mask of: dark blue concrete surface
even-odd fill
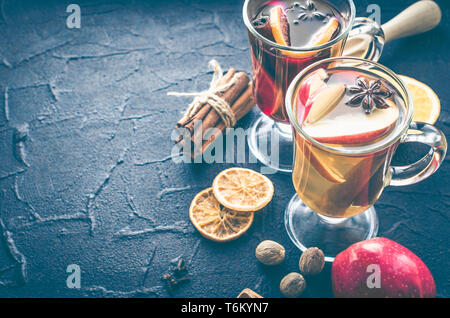
[[[211,76],[206,63],[214,57],[225,66],[250,71],[250,60],[246,33],[241,16],[242,0],[212,1],[22,1],[0,0],[0,220],[0,297],[35,297],[122,296],[169,297],[160,278],[178,257],[185,258],[192,281],[182,286],[173,294],[177,297],[234,297],[246,286],[267,297],[280,297],[279,283],[282,276],[296,270],[300,253],[290,241],[284,229],[283,211],[294,192],[289,176],[277,174],[270,177],[275,185],[275,195],[271,204],[256,215],[254,224],[244,236],[232,243],[218,244],[202,238],[188,220],[188,207],[195,194],[210,185],[215,175],[230,164],[199,165],[175,164],[169,159],[172,144],[170,136],[174,124],[189,101],[166,96],[168,91],[194,91],[206,88]],[[380,235],[393,239],[414,251],[429,267],[435,278],[439,296],[450,297],[450,262],[449,253],[450,163],[447,157],[442,169],[423,183],[403,188],[388,187],[376,205],[380,220]],[[442,102],[442,113],[437,125],[450,137],[450,61],[450,8],[448,0],[440,0],[444,16],[440,26],[430,33],[396,41],[387,46],[381,61],[398,73],[414,77],[434,87]],[[273,239],[286,246],[287,258],[282,265],[272,268],[261,266],[253,256],[256,245],[263,239]],[[414,1],[356,0],[359,15],[364,15],[367,4],[375,2],[382,6],[382,22],[386,21]],[[308,280],[307,297],[331,297],[330,270],[328,265],[321,276]],[[66,6],[72,2],[79,3],[82,11],[82,25],[80,30],[65,28]],[[81,290],[66,288],[66,266],[77,263],[82,269]],[[415,149],[400,149],[396,162],[404,161]],[[246,128],[257,110],[238,124]]]

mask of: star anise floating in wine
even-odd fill
[[[375,80],[367,82],[365,78],[359,77],[356,80],[355,86],[349,86],[347,92],[352,95],[351,99],[345,104],[351,107],[357,107],[362,106],[362,107],[366,114],[371,114],[375,108],[380,109],[385,109],[390,107],[386,100],[388,98],[392,96],[392,92],[386,89],[381,89],[381,80]]]
[[[324,20],[328,17],[324,13],[317,11],[315,4],[310,0],[308,0],[305,5],[300,6],[301,12],[298,17],[299,19],[304,21],[308,20],[312,20],[314,17],[319,19],[320,20]]]

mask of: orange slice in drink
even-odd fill
[[[322,45],[330,41],[335,33],[339,26],[339,20],[333,17],[331,18],[330,18],[326,25],[317,32],[313,37],[310,43],[314,46],[317,46]]]
[[[231,168],[223,171],[217,175],[213,182],[213,192],[218,201],[224,206],[230,209],[238,211],[256,211],[261,209],[269,203],[273,197],[274,189],[272,182],[266,177],[250,169],[238,168]]]
[[[281,45],[290,46],[289,31],[289,24],[285,13],[281,6],[276,6],[270,10],[270,24],[272,29],[272,33],[276,42]]]
[[[224,242],[236,239],[246,232],[253,222],[254,216],[254,212],[245,212],[235,211],[222,206],[220,204],[215,197],[211,188],[207,188],[196,195],[191,204],[189,212],[190,219],[196,229],[206,238],[219,242]]]
[[[289,24],[286,16],[281,6],[277,6],[272,8],[270,14],[270,23],[272,28],[272,32],[275,40],[278,44],[285,46],[290,46],[289,31]],[[313,47],[322,45],[330,41],[335,33],[339,27],[339,21],[333,16],[321,29],[317,31],[311,40],[309,46]],[[297,52],[282,50],[283,54],[291,57],[298,58],[305,58],[310,57],[315,55],[319,51],[303,52]]]
[[[332,38],[334,34],[337,30],[339,26],[339,20],[333,17],[332,16],[325,26],[324,26],[314,35],[309,44],[310,47],[314,47],[322,45],[328,43]],[[283,52],[290,56],[297,58],[305,58],[313,56],[320,51],[300,52]]]
[[[425,123],[434,124],[437,120],[440,114],[441,107],[439,98],[436,94],[430,87],[425,84],[410,77],[400,75],[401,80],[406,84],[409,91],[413,100],[414,108],[413,121],[423,122]]]

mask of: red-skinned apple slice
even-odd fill
[[[367,206],[369,203],[369,190],[371,178],[371,172],[372,168],[373,158],[370,157],[367,161],[366,165],[366,169],[363,169],[358,177],[360,177],[361,183],[361,188],[359,193],[354,197],[353,201],[353,205],[362,206]]]
[[[357,195],[353,201],[353,204],[359,206],[366,206],[371,203],[369,200],[373,201],[373,200],[377,199],[381,192],[385,181],[385,171],[384,167],[386,158],[386,153],[392,149],[391,146],[371,155],[372,161],[369,167],[361,173],[362,178],[367,178],[367,186],[363,187],[362,191]]]
[[[324,81],[328,76],[327,72],[322,68],[320,68],[312,73],[303,83],[299,89],[299,95],[300,101],[304,104],[302,105],[307,105],[308,100],[314,97],[314,95],[318,93],[318,91],[326,85]]]
[[[336,109],[319,121],[312,124],[304,125],[304,129],[307,134],[316,140],[322,143],[335,144],[362,144],[370,142],[386,134],[393,129],[399,117],[399,109],[391,102],[391,107],[384,109],[375,109],[372,114],[368,115],[364,113],[361,109],[346,110],[342,108],[338,110]]]
[[[302,154],[305,160],[308,160],[311,164],[321,176],[333,183],[340,184],[345,182],[345,177],[341,175],[338,171],[334,171],[331,167],[321,160],[320,150],[316,149],[312,146],[311,146],[309,142],[304,139],[300,137],[296,139],[297,146],[296,150]]]
[[[304,120],[308,115],[311,108],[312,102],[321,90],[326,87],[325,79],[326,81],[328,74],[324,69],[320,68],[312,73],[309,77],[305,79],[301,86],[299,88],[298,97],[297,121],[302,124]]]

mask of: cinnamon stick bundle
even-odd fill
[[[186,135],[181,135],[176,139],[175,143],[185,143],[184,138],[190,138],[192,147],[196,147],[196,151],[190,151],[193,158],[201,153],[202,155],[210,144],[222,134],[226,127],[220,116],[210,104],[206,103],[191,117],[184,116],[176,123],[176,128],[185,128],[189,133]],[[225,91],[215,94],[222,98],[230,107],[236,121],[245,116],[253,107],[255,103],[253,99],[252,88],[253,86],[247,74],[243,72],[237,72],[232,67],[217,83],[218,87],[228,84],[235,78],[234,84]],[[211,128],[217,128],[217,131],[212,134],[207,140],[203,140],[205,137],[205,133]],[[197,121],[201,121],[201,129],[194,131],[194,126]],[[201,145],[195,144],[196,140],[201,140]],[[198,135],[202,132],[202,136]]]
[[[192,134],[193,128],[193,122],[197,120],[203,120],[203,119],[211,109],[211,107],[209,104],[205,104],[197,113],[194,117],[190,118],[186,116],[185,116],[178,121],[176,127],[178,128],[183,127],[188,129]],[[219,86],[225,85],[231,81],[235,74],[235,69],[231,68],[223,77],[218,83]],[[224,100],[226,100],[224,97],[224,93],[219,93],[218,96],[224,98]]]
[[[232,112],[235,116],[236,120],[239,120],[247,114],[255,105],[253,98],[253,91],[252,93],[253,86],[250,82],[247,87],[238,99],[234,103],[231,107]],[[220,133],[217,132],[212,134],[207,140],[203,140],[203,143],[201,149],[201,153],[204,153],[207,148],[214,140],[220,136]],[[225,125],[221,119],[215,127],[222,132],[226,129]]]

